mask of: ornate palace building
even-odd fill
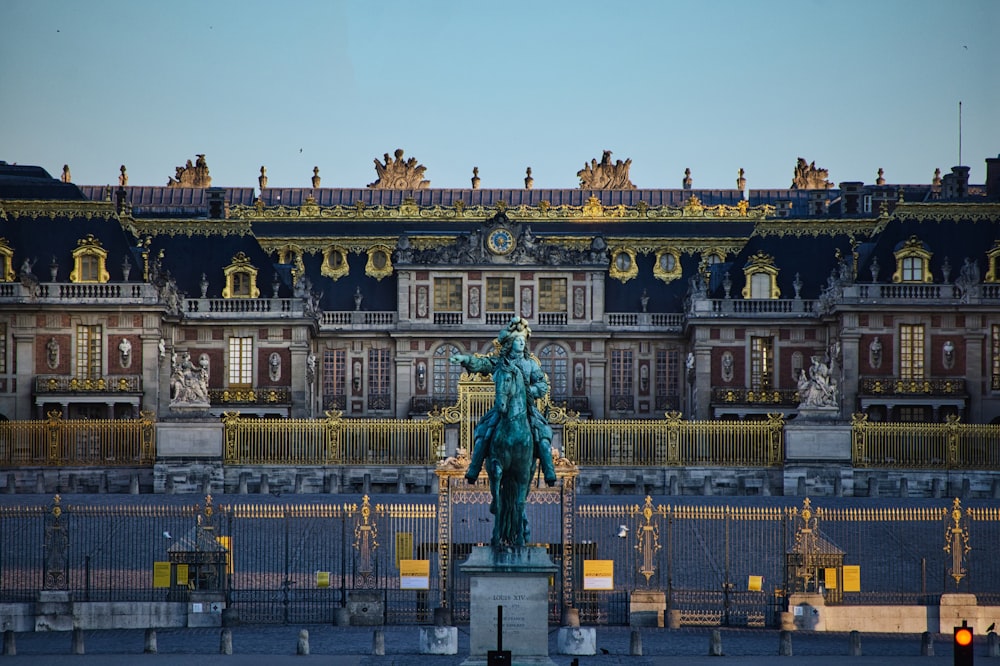
[[[987,159],[987,183],[973,186],[963,165],[927,184],[890,184],[884,179],[830,183],[827,172],[799,158],[790,188],[748,189],[741,169],[733,189],[697,190],[688,171],[679,189],[638,189],[630,179],[631,160],[594,159],[579,172],[580,189],[538,189],[529,170],[522,189],[482,189],[476,169],[469,189],[432,189],[425,167],[399,150],[376,161],[376,180],[363,188],[322,187],[318,167],[308,188],[269,188],[263,166],[256,187],[213,187],[205,155],[179,168],[166,186],[132,186],[123,165],[117,186],[75,186],[67,166],[59,179],[40,168],[0,163],[0,410],[9,421],[44,419],[53,410],[70,419],[165,418],[172,403],[207,404],[210,415],[315,418],[336,409],[346,418],[420,418],[457,400],[461,368],[448,362],[453,353],[488,353],[497,330],[517,314],[532,325],[531,349],[550,378],[551,402],[589,419],[660,419],[674,410],[688,419],[759,420],[778,413],[789,423],[806,407],[846,422],[861,412],[871,421],[1000,423],[1000,158]]]

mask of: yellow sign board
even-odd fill
[[[837,568],[825,568],[825,578],[824,582],[826,589],[830,590],[837,589],[838,585],[837,578]]]
[[[860,592],[861,588],[860,583],[860,565],[845,565],[842,567],[843,573],[843,592]]]
[[[234,569],[231,546],[232,536],[217,536],[216,539],[218,543],[226,549],[226,570],[228,574],[234,574]]]
[[[153,562],[153,588],[170,588],[170,562]]]
[[[397,532],[395,535],[395,555],[396,567],[401,570],[400,566],[401,560],[413,560],[413,534],[409,532]]]
[[[750,575],[748,579],[748,591],[761,591],[763,582],[763,576],[755,575]]]
[[[613,579],[614,575],[614,560],[584,560],[583,565],[584,580],[583,582],[584,590],[614,590],[614,585]]]
[[[176,582],[178,586],[187,586],[189,577],[189,565],[185,564],[176,564]]]
[[[423,560],[403,559],[399,561],[400,569],[400,589],[425,590],[430,590],[430,560]]]
[[[316,584],[317,588],[330,588],[330,572],[320,571],[316,571]]]

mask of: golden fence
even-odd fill
[[[64,420],[60,411],[52,410],[46,420],[8,421],[0,423],[0,465],[5,467],[52,466],[151,466],[156,458],[155,427],[152,412],[142,412],[139,419],[106,419]]]
[[[432,416],[426,420],[392,419],[343,419],[341,412],[328,410],[326,419],[243,419],[237,411],[223,414],[225,463],[248,465],[284,464],[319,465],[330,464],[429,465],[443,455],[444,425],[440,417]]]
[[[852,459],[855,467],[927,468],[934,469],[1000,469],[1000,425],[961,423],[959,417],[950,415],[945,423],[869,422],[866,414],[855,414],[852,419]]]
[[[567,421],[564,425],[563,440],[567,457],[580,465],[610,466],[685,465],[741,466],[765,467],[781,465],[784,457],[783,418],[781,414],[769,414],[766,421],[682,421],[680,412],[669,412],[661,419]]]

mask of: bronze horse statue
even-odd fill
[[[495,405],[480,419],[475,428],[472,458],[466,476],[468,483],[474,483],[485,465],[489,480],[492,501],[489,509],[495,516],[491,545],[496,550],[524,547],[530,540],[530,530],[525,509],[531,479],[540,463],[546,484],[552,486],[557,482],[551,452],[552,431],[544,415],[538,409],[534,401],[547,395],[548,384],[544,373],[536,360],[527,353],[527,341],[531,331],[524,319],[515,316],[498,336],[495,345],[498,353],[485,356],[453,355],[450,360],[471,372],[492,375],[495,386]]]

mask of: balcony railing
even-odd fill
[[[509,323],[516,314],[513,312],[485,312],[485,323],[488,325],[498,325],[503,326]]]
[[[287,318],[293,316],[299,317],[304,315],[304,302],[300,299],[235,298],[229,299],[190,298],[184,300],[183,311],[190,317],[212,317],[216,315],[247,315],[272,318],[276,317]]]
[[[460,312],[435,312],[433,316],[433,321],[435,325],[461,325],[463,322],[463,314]]]
[[[777,315],[812,316],[814,312],[814,301],[801,299],[723,299],[721,300],[711,300],[711,310],[714,315],[724,314],[753,315],[761,314],[770,316]]]
[[[961,396],[966,394],[965,379],[960,377],[927,379],[906,379],[895,377],[862,377],[860,383],[860,394],[867,396]]]
[[[436,410],[455,405],[459,402],[457,394],[445,395],[412,396],[410,402],[410,413],[427,413]]]
[[[55,394],[78,393],[98,394],[109,393],[142,393],[142,375],[126,375],[91,378],[80,378],[72,376],[46,375],[36,375],[34,381],[36,394]]]
[[[667,329],[680,330],[683,326],[685,319],[685,315],[678,313],[656,313],[614,312],[604,314],[604,323],[609,327],[615,328],[646,327],[654,327],[660,329]]]
[[[276,387],[255,387],[253,388],[226,388],[209,390],[210,404],[219,406],[232,405],[287,405],[291,403],[290,391],[286,388]]]
[[[10,283],[0,283],[0,300],[13,300],[17,302],[31,301],[36,303],[55,302],[114,302],[145,303],[152,304],[158,301],[157,289],[151,284],[138,282],[106,283],[70,283],[40,282],[35,288],[33,294],[30,288],[19,282]]]
[[[797,389],[759,389],[712,387],[711,404],[755,405],[772,406],[796,406],[801,402]]]
[[[394,326],[397,320],[397,312],[389,311],[333,311],[322,313],[320,319],[321,328],[333,326],[338,327],[363,328],[388,328]]]
[[[539,312],[537,316],[539,325],[548,326],[562,326],[567,325],[568,321],[567,313],[563,312]]]

